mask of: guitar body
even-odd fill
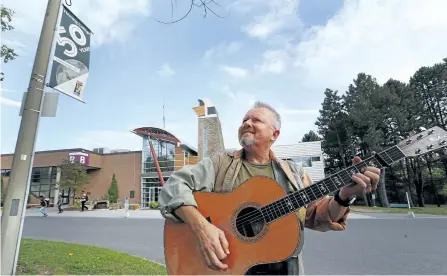
[[[222,262],[228,265],[228,269],[223,272],[211,270],[206,266],[198,249],[194,234],[187,224],[166,220],[164,230],[164,242],[167,271],[169,275],[203,275],[234,274],[241,275],[246,274],[251,267],[261,264],[278,262],[288,259],[297,249],[300,244],[302,231],[297,214],[293,212],[281,218],[267,224],[262,220],[260,227],[244,229],[247,219],[244,224],[241,219],[247,212],[259,210],[259,208],[283,197],[287,194],[279,184],[267,177],[253,177],[244,183],[231,193],[222,194],[218,193],[196,192],[194,194],[198,207],[199,212],[213,224],[223,231],[229,243],[230,255]],[[253,217],[253,213],[244,217]]]

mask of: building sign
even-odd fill
[[[81,165],[88,166],[89,164],[89,155],[88,153],[80,152],[71,152],[73,153],[69,153],[69,160],[71,163],[76,162],[80,163]]]
[[[49,83],[49,86],[84,103],[83,96],[89,72],[90,44],[92,32],[69,10],[64,5],[59,24],[56,33],[56,43]]]

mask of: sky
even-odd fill
[[[277,109],[282,117],[282,129],[277,144],[296,144],[308,130],[316,130],[315,122],[327,87],[344,93],[358,73],[363,72],[374,76],[380,84],[391,78],[407,82],[412,74],[422,66],[429,66],[447,57],[447,16],[447,0],[346,0],[270,0],[214,0],[219,5],[209,4],[218,17],[209,12],[204,18],[204,11],[196,6],[185,19],[173,24],[163,24],[158,21],[173,21],[183,16],[188,9],[191,0],[175,0],[172,16],[170,0],[71,0],[70,10],[93,31],[89,75],[84,94],[85,104],[65,95],[60,95],[56,117],[43,117],[40,121],[36,146],[37,151],[58,149],[107,147],[113,149],[141,150],[143,140],[129,131],[139,127],[163,127],[162,107],[165,103],[166,129],[188,144],[197,145],[197,118],[192,108],[198,105],[198,99],[208,99],[215,105],[221,120],[226,148],[238,148],[237,131],[243,116],[255,100],[267,102]],[[6,79],[1,83],[1,154],[14,153],[20,122],[19,111],[23,94],[27,89],[47,2],[43,0],[4,0],[3,5],[16,11],[12,23],[16,29],[2,33],[2,43],[14,48],[19,55],[15,60],[1,65]],[[44,91],[56,92],[48,87]]]

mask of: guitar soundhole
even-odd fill
[[[264,227],[265,223],[261,212],[257,208],[253,207],[248,207],[241,210],[238,214],[236,218],[236,228],[238,233],[242,236],[246,238],[251,238],[256,236],[260,234]]]

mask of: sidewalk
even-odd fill
[[[86,218],[90,217],[107,218],[122,218],[126,217],[126,213],[123,209],[115,210],[101,209],[97,209],[90,211],[65,211],[59,215],[57,208],[52,207],[47,209],[48,217],[73,217]],[[128,218],[137,218],[160,219],[164,219],[161,214],[159,210],[130,210]],[[25,217],[38,217],[43,215],[40,212],[40,208],[31,208],[26,210]]]
[[[57,208],[52,207],[47,209],[48,217],[71,217],[86,218],[90,217],[105,218],[125,218],[126,216],[124,209],[115,210],[101,209],[97,209],[90,211],[65,211],[59,215]],[[136,218],[159,219],[164,219],[161,214],[159,210],[130,210],[128,218]],[[374,219],[375,217],[368,214],[353,213],[348,214],[350,219]],[[41,217],[40,208],[31,208],[26,210],[26,217]]]

